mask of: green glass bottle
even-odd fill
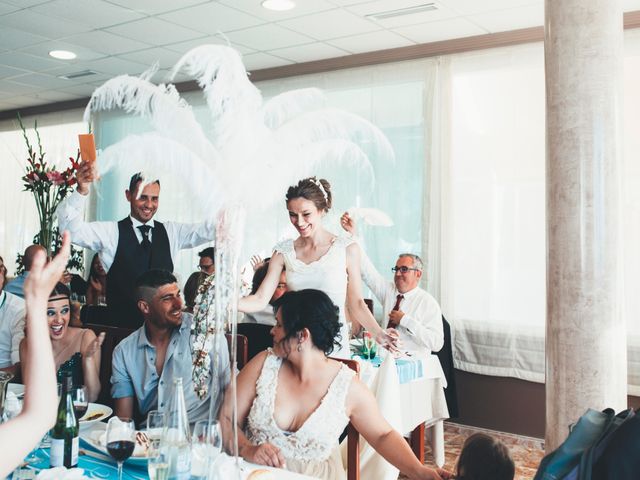
[[[69,468],[77,467],[78,461],[79,439],[79,424],[74,412],[72,393],[73,383],[72,372],[66,371],[63,376],[61,396],[58,408],[56,423],[51,431],[50,467],[54,467],[63,466]]]

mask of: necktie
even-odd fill
[[[404,297],[404,295],[400,294],[398,294],[396,298],[396,302],[392,310],[393,311],[398,311],[402,300]],[[390,321],[389,321],[387,325],[387,328],[395,328],[394,324]]]
[[[150,248],[151,244],[151,242],[149,238],[149,233],[151,229],[152,228],[148,225],[143,225],[136,227],[141,231],[143,239],[141,243],[142,247],[146,250]]]

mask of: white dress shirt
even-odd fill
[[[19,345],[24,335],[25,311],[25,304],[24,300],[17,296],[1,290],[0,295],[0,368],[4,368],[9,367],[19,362]]]
[[[58,208],[58,219],[60,231],[69,230],[73,244],[99,252],[99,257],[107,273],[113,263],[117,248],[119,237],[117,221],[84,222],[84,210],[87,197],[75,191],[62,201]],[[192,248],[213,240],[215,235],[215,224],[213,219],[205,222],[193,224],[170,222],[163,222],[169,241],[171,257],[175,259],[177,252],[182,249]],[[142,242],[142,233],[137,227],[144,224],[131,217],[135,234],[139,242]],[[154,227],[153,218],[145,224]],[[153,228],[149,233],[149,239],[152,240]]]
[[[440,307],[436,300],[427,292],[417,286],[413,290],[403,293],[404,297],[400,303],[399,308],[404,314],[397,328],[402,344],[402,349],[409,351],[421,351],[437,352],[442,348],[444,341],[442,315]],[[386,281],[375,268],[365,252],[361,249],[361,274],[363,280],[383,306],[382,328],[386,328],[389,314],[394,307],[399,294],[393,281]]]

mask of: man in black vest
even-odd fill
[[[138,276],[150,269],[162,269],[171,272],[174,268],[173,258],[180,249],[192,248],[214,239],[214,221],[195,224],[185,224],[170,222],[162,223],[152,220],[159,206],[160,180],[147,181],[140,172],[133,175],[125,196],[130,205],[130,215],[118,222],[87,222],[83,220],[84,205],[95,176],[93,165],[85,163],[80,166],[76,175],[79,187],[59,205],[58,214],[60,230],[69,230],[73,244],[97,251],[107,275],[107,303],[109,307],[108,322],[113,325],[134,328],[143,324],[133,296],[134,283]]]

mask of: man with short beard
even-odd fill
[[[144,319],[144,325],[119,343],[114,350],[111,394],[115,401],[115,415],[132,419],[135,401],[143,417],[152,409],[164,410],[172,393],[173,380],[179,377],[183,380],[186,409],[191,423],[208,418],[210,402],[213,394],[222,395],[230,379],[230,368],[226,339],[220,334],[218,344],[214,345],[210,353],[211,365],[218,365],[218,371],[212,371],[207,395],[201,400],[195,393],[193,388],[191,346],[193,342],[191,331],[192,315],[183,311],[183,303],[176,278],[170,272],[154,269],[146,272],[137,279],[135,286],[137,305]],[[217,350],[217,363],[214,356]],[[219,401],[217,396],[213,401]]]

